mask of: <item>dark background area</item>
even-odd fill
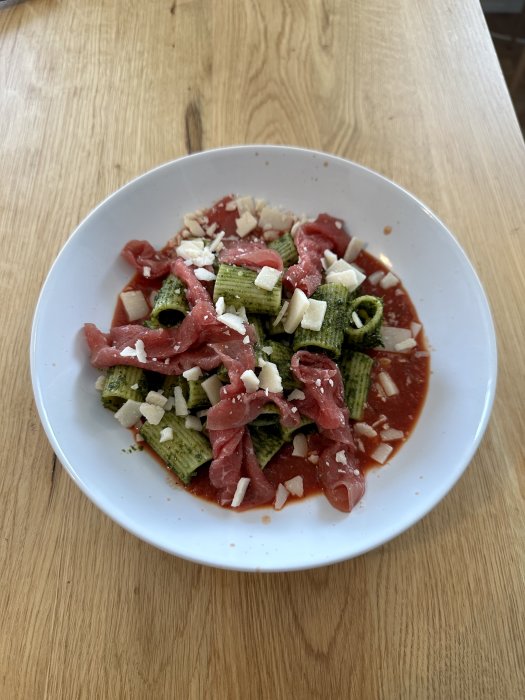
[[[523,134],[525,135],[525,9],[518,13],[496,13],[486,12],[485,16],[503,72]]]

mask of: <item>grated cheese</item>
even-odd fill
[[[236,219],[236,231],[239,237],[243,238],[250,233],[256,228],[258,224],[257,220],[249,211],[245,211],[240,217]]]
[[[127,400],[116,412],[114,415],[115,418],[123,427],[128,428],[132,427],[141,417],[140,407],[141,403],[133,400]]]
[[[296,288],[293,293],[283,325],[286,332],[290,334],[295,332],[295,331],[301,322],[304,315],[309,305],[309,301],[304,292],[298,288]]]
[[[278,270],[272,267],[267,266],[263,266],[259,273],[254,281],[254,285],[264,290],[268,291],[272,291],[280,278],[282,273]]]
[[[378,380],[385,393],[387,397],[390,397],[399,394],[399,390],[389,374],[385,371],[381,371],[378,375]]]
[[[197,268],[195,271],[195,275],[198,280],[203,281],[212,281],[216,279],[216,275],[212,272],[204,268]]]
[[[274,327],[278,325],[283,318],[286,313],[289,306],[289,302],[288,301],[284,301],[282,306],[279,312],[272,325],[274,326]]]
[[[399,283],[399,279],[391,272],[388,272],[381,280],[379,283],[380,287],[386,290],[395,286]]]
[[[308,305],[301,321],[301,327],[307,329],[314,331],[320,331],[322,327],[327,307],[327,302],[321,300],[309,299]]]
[[[241,477],[238,482],[236,488],[231,504],[233,508],[239,507],[244,499],[250,480],[248,477]]]
[[[193,430],[200,432],[202,431],[202,424],[199,418],[196,416],[188,415],[185,420],[185,428]]]
[[[282,380],[277,367],[275,363],[265,361],[264,365],[261,370],[259,377],[260,388],[275,393],[279,393],[283,391]]]
[[[158,425],[163,417],[165,412],[163,408],[159,406],[146,403],[142,403],[139,408],[140,412],[149,423],[153,425]]]
[[[211,404],[213,405],[217,404],[220,400],[220,390],[222,387],[222,383],[216,374],[211,376],[205,380],[201,382],[201,386],[204,390]]]
[[[146,403],[164,408],[165,408],[168,399],[160,393],[156,391],[149,391],[145,399]]]
[[[295,389],[288,395],[287,399],[288,401],[299,400],[304,400],[305,396],[304,392],[299,389]]]
[[[246,370],[241,374],[240,378],[244,385],[246,389],[247,393],[253,393],[259,389],[260,382],[258,378],[255,374],[253,370]]]
[[[293,495],[297,497],[302,497],[304,494],[304,489],[303,476],[298,475],[284,482],[284,485],[289,492]]]
[[[218,315],[217,320],[219,321],[233,330],[234,330],[242,335],[246,335],[246,329],[243,323],[243,319],[236,314],[232,313],[225,313]]]
[[[288,497],[289,493],[285,486],[281,482],[277,487],[274,505],[275,510],[281,510],[284,506]]]
[[[292,456],[306,457],[308,453],[308,448],[307,439],[305,435],[301,433],[294,435],[293,442],[293,449]]]
[[[178,386],[174,388],[174,394],[175,414],[178,416],[188,416],[189,412],[186,401],[182,392],[182,387]]]
[[[121,292],[120,297],[129,321],[132,322],[143,318],[149,314],[149,307],[142,291],[138,290],[131,291]]]
[[[203,374],[201,369],[199,366],[195,366],[187,370],[182,373],[182,376],[189,381],[195,381],[199,379]]]
[[[370,455],[373,460],[381,464],[384,464],[390,455],[393,450],[392,446],[385,443],[380,443],[371,455]]]
[[[361,251],[365,247],[365,243],[361,240],[355,237],[353,237],[350,241],[345,251],[343,258],[346,262],[352,263],[358,256]]]
[[[169,426],[162,429],[161,429],[160,433],[159,442],[162,443],[173,440],[173,429]]]

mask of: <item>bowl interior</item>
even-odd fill
[[[421,518],[445,495],[467,466],[483,434],[492,405],[496,378],[496,351],[491,316],[480,282],[462,250],[443,224],[412,196],[381,176],[351,162],[317,152],[282,147],[254,146],[209,151],[168,163],[136,179],[106,199],[80,224],[55,261],[43,288],[34,319],[31,348],[31,368],[36,401],[44,428],[62,463],[85,494],[118,523],[141,538],[169,552],[201,563],[244,570],[289,570],[322,565],[353,557],[387,541]],[[159,247],[180,227],[184,213],[207,206],[227,193],[251,194],[310,217],[325,211],[344,220],[350,232],[369,242],[369,252],[389,259],[408,291],[423,322],[431,350],[431,378],[426,404],[412,436],[390,463],[369,473],[365,498],[349,516],[333,510],[323,498],[312,498],[289,506],[277,514],[271,508],[236,514],[202,501],[175,487],[166,472],[145,453],[130,451],[131,435],[120,427],[100,405],[94,385],[98,373],[90,366],[81,328],[86,321],[107,329],[117,294],[132,274],[118,254],[128,240],[143,237]],[[384,226],[392,226],[392,234],[384,236]]]

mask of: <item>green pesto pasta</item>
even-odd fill
[[[187,405],[189,409],[202,409],[210,406],[210,402],[208,397],[201,384],[201,380],[189,380],[188,383]]]
[[[339,365],[345,388],[345,400],[349,410],[350,416],[353,420],[362,420],[371,380],[371,374],[373,363],[373,359],[367,355],[357,352],[346,351],[341,359]]]
[[[275,426],[280,423],[280,412],[277,406],[273,403],[269,403],[264,406],[262,410],[256,418],[252,421],[251,425],[258,427]]]
[[[189,310],[188,304],[185,292],[185,288],[181,281],[175,276],[171,274],[164,280],[161,288],[155,297],[153,308],[150,315],[150,325],[154,327],[156,326],[171,327],[180,323]]]
[[[270,355],[264,354],[264,358],[276,364],[282,381],[283,389],[287,391],[300,387],[300,383],[295,378],[291,370],[292,349],[280,342],[274,340],[270,340],[265,343],[265,346],[271,347],[272,351]]]
[[[183,483],[188,484],[196,469],[212,460],[212,451],[208,438],[200,432],[185,427],[185,418],[177,416],[171,412],[166,412],[158,425],[153,425],[146,421],[139,431],[148,444],[180,479]],[[160,443],[160,432],[165,428],[171,428],[173,432],[173,439]]]
[[[278,452],[285,442],[278,425],[277,426],[257,427],[250,427],[249,429],[253,444],[255,454],[261,468],[264,468],[269,462]]]
[[[348,290],[343,285],[336,283],[320,285],[310,298],[322,301],[326,301],[327,305],[322,327],[318,332],[300,327],[295,332],[293,339],[293,347],[294,351],[301,349],[323,350],[336,359],[340,355],[344,338],[344,331],[347,325]]]
[[[284,441],[288,442],[291,441],[295,433],[304,429],[310,426],[315,426],[315,422],[311,419],[305,416],[301,416],[301,421],[299,425],[295,427],[289,427],[281,426],[281,433]]]
[[[223,297],[227,306],[232,305],[236,308],[244,306],[247,312],[272,315],[277,315],[281,305],[282,285],[280,279],[275,285],[271,292],[257,287],[254,283],[258,273],[252,270],[238,266],[225,264],[220,264],[214,288],[214,302]]]
[[[349,303],[348,320],[346,330],[346,337],[348,346],[356,349],[377,347],[382,344],[381,339],[381,326],[383,318],[383,303],[381,299],[377,297],[368,295],[355,298]],[[363,327],[358,327],[353,317],[354,312],[358,317]]]
[[[101,395],[101,400],[104,406],[115,413],[127,400],[139,401],[143,401],[147,393],[148,387],[143,369],[131,366],[117,365],[110,368],[107,373],[104,388]]]
[[[283,261],[284,267],[288,267],[298,262],[298,253],[293,238],[289,232],[287,232],[274,241],[268,244],[268,247],[279,253]]]

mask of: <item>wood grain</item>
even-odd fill
[[[0,172],[1,292],[3,296],[0,379],[3,392],[0,426],[0,697],[5,698],[506,698],[525,697],[524,581],[525,401],[523,292],[525,168],[524,145],[478,2],[380,0],[224,0],[125,0],[33,0],[0,12]],[[492,419],[479,451],[462,480],[432,513],[404,535],[359,559],[319,570],[289,574],[249,575],[208,569],[163,554],[126,533],[98,511],[65,474],[44,437],[33,402],[28,365],[28,345],[32,313],[46,273],[69,233],[97,202],[140,172],[187,152],[229,144],[256,142],[293,144],[326,150],[364,163],[413,191],[450,226],[468,253],[486,289],[494,312],[500,356],[498,390]]]

